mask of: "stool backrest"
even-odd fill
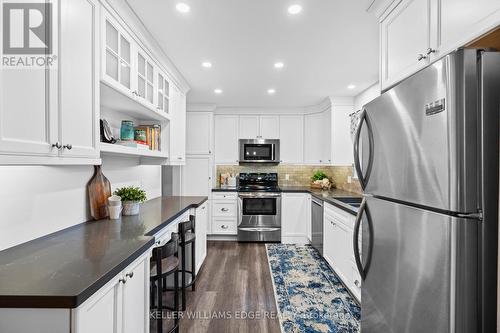
[[[179,225],[179,232],[181,236],[181,238],[189,231],[195,232],[195,217],[194,215],[190,215],[189,217],[189,221],[180,222]]]
[[[171,235],[171,239],[165,244],[159,247],[154,248],[153,251],[152,259],[157,261],[175,255],[177,255],[178,251],[179,241],[179,234],[173,232]]]

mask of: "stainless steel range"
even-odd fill
[[[281,238],[281,194],[278,185],[278,177],[277,173],[240,173],[239,177],[238,196],[238,241],[245,242],[280,242]]]

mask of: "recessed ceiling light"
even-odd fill
[[[282,62],[276,62],[274,65],[274,66],[276,69],[280,69],[284,67],[284,63]]]
[[[351,84],[347,86],[348,89],[352,89],[356,88],[356,86],[352,84]]]
[[[288,13],[292,15],[294,15],[299,14],[302,10],[302,6],[297,4],[294,4],[288,7]]]
[[[184,3],[179,3],[175,5],[177,6],[176,7],[177,11],[183,14],[190,12],[190,6]]]
[[[214,93],[217,94],[222,94],[223,90],[222,92],[222,89],[216,88],[218,89],[214,89]]]
[[[207,61],[206,61],[202,63],[202,67],[206,68],[210,68],[212,67],[212,63]]]
[[[270,89],[268,89],[267,92],[269,95],[272,95],[276,93],[276,90],[272,88]]]

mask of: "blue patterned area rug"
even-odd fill
[[[348,333],[360,331],[360,306],[351,296],[339,278],[315,249],[310,246],[301,246],[281,244],[266,244],[267,254],[272,276],[275,295],[282,331],[286,333],[314,333],[318,332]]]

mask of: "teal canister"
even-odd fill
[[[134,125],[133,121],[127,120],[122,120],[121,125],[120,137],[122,141],[133,141],[134,139]]]

